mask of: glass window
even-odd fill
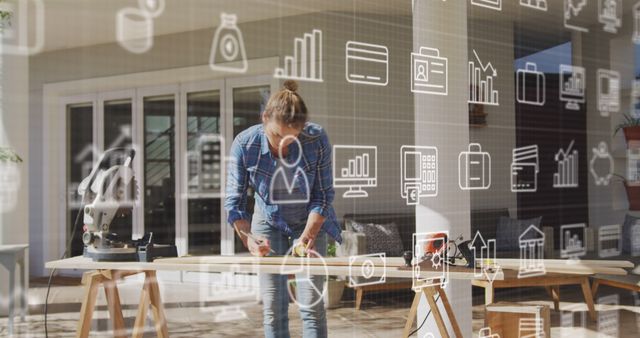
[[[261,123],[261,113],[263,112],[270,95],[270,86],[258,86],[233,88],[233,137],[237,136],[240,132],[254,125]],[[247,204],[247,211],[252,215],[254,203],[253,191],[249,188]],[[234,236],[235,242],[234,248],[236,253],[248,251],[237,236]]]
[[[115,148],[130,148],[132,145],[132,99],[123,99],[121,100],[112,100],[104,102],[104,151]],[[129,213],[121,217],[114,218],[110,228],[111,231],[117,233],[119,237],[127,240],[131,238],[133,230],[133,215]],[[133,198],[138,198],[137,193]],[[134,156],[141,156],[141,154],[137,154]],[[122,164],[121,161],[116,164]],[[114,158],[114,160],[122,160]]]
[[[144,162],[144,191],[145,197],[144,204],[145,226],[145,233],[153,232],[154,242],[164,244],[175,244],[175,238],[175,100],[174,95],[165,95],[163,96],[145,97],[143,103],[144,125]]]
[[[67,236],[71,235],[70,256],[76,256],[82,254],[84,246],[82,240],[82,214],[79,215],[82,205],[81,197],[77,191],[79,185],[82,180],[90,174],[96,155],[95,151],[93,133],[93,103],[76,104],[68,105],[66,110],[67,120],[67,166],[66,180],[68,192],[67,197]],[[73,233],[74,225],[79,216],[78,223]]]
[[[187,158],[188,166],[187,170],[188,212],[188,240],[189,254],[220,254],[221,234],[221,197],[223,177],[224,139],[221,134],[220,111],[220,90],[187,93]]]

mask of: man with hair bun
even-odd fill
[[[323,256],[327,253],[327,235],[341,243],[340,230],[332,204],[334,197],[331,157],[331,146],[327,135],[320,125],[308,121],[308,111],[303,99],[297,92],[298,86],[294,80],[286,80],[281,89],[271,96],[262,115],[262,124],[253,126],[240,133],[232,143],[226,189],[225,208],[228,213],[228,223],[232,225],[245,246],[254,256],[281,256],[291,253],[303,255],[315,252]],[[259,274],[260,286],[263,304],[264,328],[266,337],[290,337],[288,325],[288,276],[277,274]],[[325,276],[312,276],[311,281],[298,279],[296,298],[303,323],[303,337],[327,337],[326,316],[322,296],[315,290],[323,290]],[[253,187],[255,202],[253,215],[248,214],[246,207],[247,190]]]

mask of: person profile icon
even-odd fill
[[[422,63],[418,63],[416,69],[415,79],[421,81],[428,81],[427,75],[426,72],[426,64]]]
[[[278,150],[279,158],[279,164],[271,179],[270,188],[270,200],[272,204],[289,204],[308,203],[310,200],[310,191],[309,182],[306,173],[299,165],[302,159],[302,154],[303,150],[300,142],[296,136],[286,135],[280,142]],[[297,147],[297,156],[293,162],[288,162],[283,155],[283,146],[288,139],[293,139]]]

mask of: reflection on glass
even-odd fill
[[[234,116],[233,127],[233,133],[234,137],[244,130],[253,125],[261,123],[261,119],[260,116],[265,107],[270,95],[270,90],[269,86],[257,86],[253,87],[233,88],[233,112]]]
[[[81,198],[77,192],[77,189],[81,181],[88,176],[92,169],[94,157],[99,154],[94,154],[93,139],[93,107],[91,103],[68,105],[66,110],[67,124],[67,139],[66,154],[67,170],[66,177],[68,193],[67,196],[67,223],[66,228],[67,238],[72,237],[69,256],[74,256],[81,255],[83,251],[82,232],[83,230],[80,224],[76,227],[75,232],[71,235],[76,218],[81,207]],[[78,220],[81,224],[82,219]]]
[[[261,113],[263,112],[270,95],[270,87],[266,85],[262,86],[258,86],[237,88],[233,88],[233,134],[234,138],[242,131],[254,125],[261,123]],[[235,240],[234,248],[236,253],[244,252],[248,251],[237,236],[234,236]],[[248,191],[247,210],[252,215],[254,202],[253,191]]]
[[[155,242],[163,244],[175,244],[175,134],[174,106],[175,102],[173,94],[164,96],[145,97],[143,102],[144,124],[144,188],[145,198],[144,202],[145,218],[145,233],[153,232]]]
[[[187,173],[188,207],[188,254],[205,255],[220,254],[221,234],[221,199],[220,170],[223,165],[224,144],[221,140],[220,133],[221,129],[220,120],[220,91],[214,91],[196,92],[187,94],[187,158],[188,164]]]
[[[120,147],[123,148],[128,148],[132,146],[132,103],[131,99],[124,99],[120,100],[104,101],[104,150]],[[110,228],[112,232],[117,233],[119,237],[127,240],[131,238],[133,229],[133,215],[129,213],[126,216],[114,218]],[[140,173],[135,173],[136,177],[139,177]],[[136,193],[133,198],[139,198]],[[121,164],[124,162],[117,162],[116,164]],[[136,178],[136,184],[140,181]],[[135,155],[140,157],[140,154]],[[125,160],[123,158],[118,160]]]

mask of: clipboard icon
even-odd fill
[[[439,95],[448,95],[448,59],[440,56],[440,49],[425,47],[421,47],[419,53],[411,53],[411,92]]]

